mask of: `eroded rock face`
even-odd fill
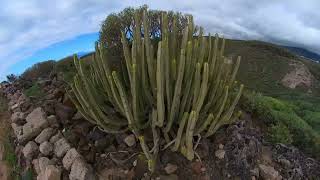
[[[294,89],[299,86],[309,88],[307,89],[311,88],[314,77],[313,76],[309,70],[303,63],[299,62],[293,62],[295,63],[291,63],[290,66],[293,67],[293,70],[286,74],[281,81],[283,85],[291,89]]]

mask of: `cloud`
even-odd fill
[[[2,0],[0,8],[0,77],[8,73],[8,68],[13,66],[26,57],[31,55],[37,51],[57,42],[69,39],[85,33],[97,32],[103,19],[111,12],[119,11],[128,6],[136,6],[147,4],[152,9],[175,10],[193,14],[197,23],[205,27],[206,31],[214,33],[217,32],[229,38],[246,39],[256,39],[308,48],[308,49],[320,52],[320,11],[317,10],[320,5],[320,1],[316,0],[284,0],[280,1],[276,0],[230,0],[226,1],[212,0],[187,0],[183,1],[179,0],[125,0],[121,1],[109,0],[55,0],[51,1],[47,0]]]

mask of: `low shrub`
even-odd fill
[[[315,126],[319,124],[319,116],[318,112],[308,111],[302,109],[306,108],[310,108],[310,104],[307,102],[299,102],[299,105],[295,105],[294,103],[271,97],[262,95],[258,93],[254,93],[246,92],[242,97],[240,102],[240,106],[246,111],[251,113],[264,123],[269,129],[267,136],[271,137],[270,141],[275,143],[279,142],[286,143],[290,142],[290,135],[292,135],[292,144],[307,152],[312,154],[318,156],[320,151],[320,139],[319,130],[317,133],[317,126]]]
[[[41,89],[37,83],[34,83],[31,87],[25,90],[24,89],[24,94],[29,97],[31,97],[38,98],[43,96],[44,94],[44,93]]]
[[[275,143],[291,144],[293,142],[292,135],[290,132],[290,131],[287,126],[282,123],[278,123],[280,124],[272,125],[271,128],[269,130],[268,138],[270,142]]]

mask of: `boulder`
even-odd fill
[[[61,122],[63,123],[71,119],[73,116],[75,112],[75,109],[72,108],[64,105],[60,103],[57,103],[55,106],[55,111],[56,115]]]
[[[48,122],[50,127],[57,127],[58,126],[58,122],[56,116],[55,115],[51,115],[47,117]]]
[[[69,176],[69,179],[72,180],[94,180],[96,179],[93,173],[92,167],[85,163],[82,158],[78,158],[73,162]]]
[[[26,121],[29,122],[41,122],[45,121],[47,122],[46,118],[46,114],[45,113],[41,107],[37,107],[39,108],[36,108],[29,114],[28,115],[26,118]]]
[[[82,114],[78,111],[76,113],[72,118],[72,120],[79,120],[83,119],[83,118]]]
[[[281,180],[282,178],[280,174],[279,176],[279,172],[274,169],[274,167],[269,166],[261,164],[258,165],[260,171],[260,175],[264,178],[262,179],[271,180]]]
[[[26,159],[30,159],[30,160],[37,155],[38,151],[38,146],[35,142],[31,141],[29,141],[25,146],[22,151],[24,155],[24,156]]]
[[[59,98],[63,97],[64,95],[64,91],[61,89],[55,89],[53,92],[54,98],[58,99]]]
[[[61,173],[62,173],[61,169],[59,169],[53,165],[48,165],[43,172],[42,172],[37,176],[37,180],[61,180]]]
[[[127,146],[131,147],[135,145],[136,144],[136,140],[134,134],[132,134],[128,136],[124,139],[124,143],[125,142]]]
[[[58,133],[50,138],[50,143],[54,144],[56,142],[60,139],[64,137],[63,136],[60,131]]]
[[[52,165],[55,163],[46,157],[40,157],[39,159],[38,157],[39,168],[40,172],[46,171],[45,170],[48,165]]]
[[[62,157],[66,154],[69,149],[71,149],[71,146],[70,145],[65,138],[63,138],[59,139],[56,143],[55,141],[54,148],[54,152],[56,156],[61,158]]]
[[[50,142],[46,141],[42,143],[41,143],[39,147],[39,149],[42,154],[48,156],[46,155],[50,155],[53,150],[53,146]]]
[[[40,144],[46,141],[48,141],[55,132],[55,130],[54,129],[49,127],[49,128],[44,129],[36,138],[35,141],[36,142]]]
[[[172,174],[177,171],[178,167],[179,166],[169,163],[168,163],[165,168],[166,173],[168,174]]]
[[[26,118],[27,123],[23,126],[23,138],[21,138],[21,141],[25,141],[30,140],[39,134],[44,128],[48,127],[48,121],[47,121],[45,112],[40,108],[41,107],[34,109]]]
[[[40,168],[39,163],[39,159],[35,159],[32,161],[33,167],[34,171],[35,169],[36,174],[40,174]]]
[[[219,159],[224,159],[225,153],[226,153],[225,150],[220,149],[216,151],[215,152],[215,156]]]
[[[77,151],[75,148],[71,148],[66,154],[63,159],[62,161],[63,165],[64,168],[68,170],[70,170],[70,169],[72,165],[75,160],[81,157],[81,156]]]

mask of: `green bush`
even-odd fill
[[[275,143],[291,144],[293,142],[292,135],[290,132],[290,131],[287,126],[281,123],[275,125],[274,126],[273,124],[269,130],[269,134],[268,135],[270,142]]]
[[[303,110],[312,107],[308,102],[299,102],[297,106],[294,103],[270,97],[255,93],[246,92],[242,97],[240,102],[240,106],[246,111],[252,113],[255,117],[263,122],[270,130],[267,136],[271,137],[271,142],[278,142],[283,140],[288,139],[290,133],[292,136],[292,144],[298,147],[307,152],[312,153],[317,156],[320,152],[320,139],[319,130],[317,133],[316,125],[318,125],[319,118],[319,114],[315,112],[310,112]],[[287,127],[288,131],[280,132],[282,126]],[[302,113],[305,116],[301,116]]]
[[[24,94],[29,97],[31,97],[38,98],[43,96],[44,94],[44,93],[36,82],[35,84],[34,82],[33,86],[32,86],[29,88],[25,90],[24,89]]]

